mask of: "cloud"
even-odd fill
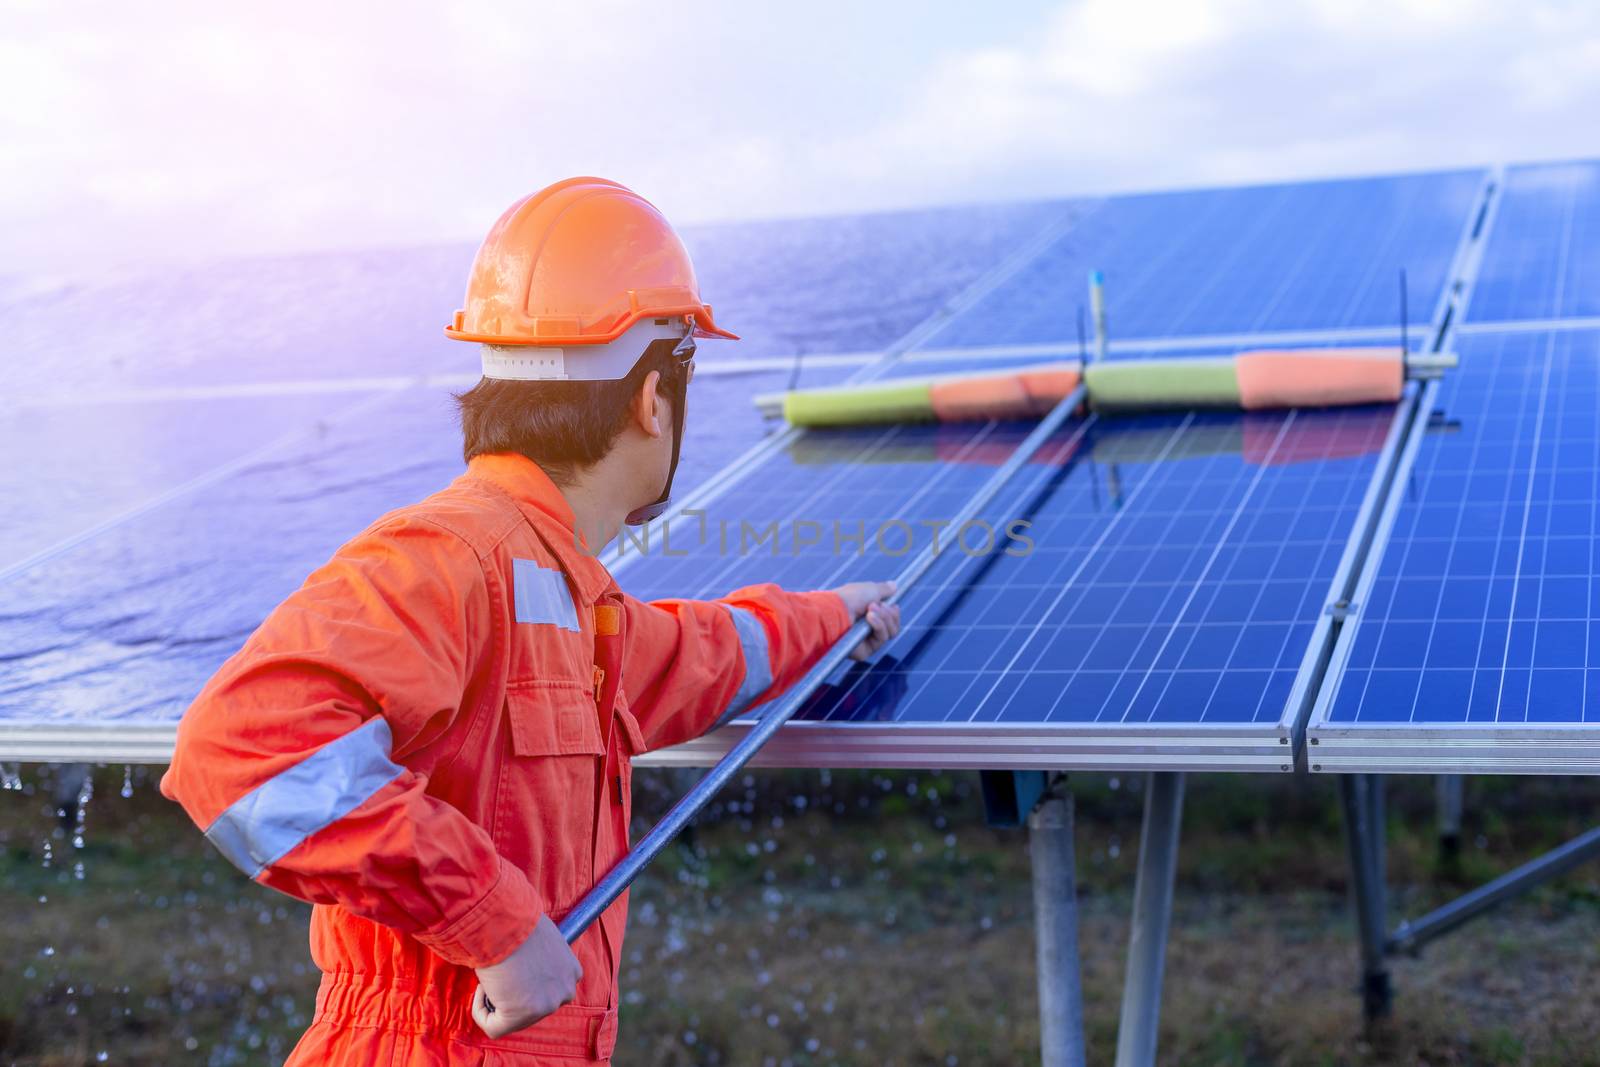
[[[1600,149],[1600,9],[1594,5],[1401,2],[1276,3],[1271,0],[1086,0],[1057,9],[1030,43],[1012,48],[986,48],[949,60],[930,73],[914,106],[831,151],[875,160],[882,180],[912,159],[937,161],[923,172],[923,196],[1023,195],[1308,177],[1591,154]]]
[[[784,6],[701,0],[670,5],[603,0],[581,4],[462,0],[449,5],[279,2],[57,5],[14,1],[0,56],[0,253],[11,266],[84,272],[105,261],[474,239],[513,198],[556,178],[586,172],[622,178],[683,220],[792,215],[1395,170],[1600,153],[1600,4],[1410,0],[1188,0],[1031,0],[979,10],[960,2],[868,4],[831,0]]]

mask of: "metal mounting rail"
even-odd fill
[[[1350,646],[1395,521],[1402,486],[1411,472],[1439,392],[1440,376],[1429,373],[1402,403],[1356,520],[1333,583],[1327,609],[1319,623],[1296,683],[1294,699],[1300,700],[1294,726],[1296,767],[1321,770],[1316,760],[1308,757],[1309,746],[1317,744],[1308,732],[1326,716],[1348,660]],[[1465,223],[1425,336],[1419,360],[1428,362],[1453,351],[1455,336],[1468,307],[1504,185],[1504,167],[1490,168]]]
[[[864,621],[855,623],[792,688],[770,706],[753,727],[662,818],[558,923],[563,936],[571,944],[637,877],[655,857],[801,706],[871,631]],[[1081,385],[1047,413],[971,497],[951,522],[956,529],[977,516],[1081,405],[1086,393]],[[939,554],[936,544],[928,544],[896,577],[897,590],[889,601],[896,602],[933,566]]]

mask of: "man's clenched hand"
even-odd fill
[[[472,1018],[486,1035],[497,1038],[530,1026],[574,998],[582,969],[556,925],[546,916],[541,916],[537,925],[526,941],[503,961],[475,970],[480,985],[473,997]]]
[[[896,587],[894,581],[876,582],[867,581],[847,584],[833,590],[843,601],[853,620],[865,619],[873,631],[851,651],[850,658],[860,661],[868,659],[900,632],[900,609],[898,604],[884,604],[884,600],[895,592]]]

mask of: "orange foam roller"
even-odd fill
[[[957,422],[999,418],[1037,418],[1047,413],[1076,387],[1080,379],[1078,369],[1050,367],[999,374],[939,380],[930,383],[929,392],[932,409],[939,422]]]
[[[1247,410],[1299,407],[1320,407],[1397,401],[1402,393],[1406,372],[1401,348],[1370,348],[1319,349],[1312,351],[1262,350],[1240,353],[1235,360],[1241,407]]]

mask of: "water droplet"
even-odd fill
[[[53,957],[55,953],[54,947],[46,945],[41,951],[40,955],[47,958],[49,957]]]
[[[93,796],[93,773],[85,773],[76,798],[73,834],[71,840],[74,851],[81,851],[85,846],[85,829],[88,806]],[[74,863],[73,874],[75,879],[81,881],[85,878],[84,862],[80,858]]]
[[[132,769],[132,765],[125,765],[125,772],[120,794],[124,799],[131,798],[133,794]]]
[[[5,790],[22,790],[23,784],[20,773],[20,764],[12,762],[0,763],[0,785]]]

